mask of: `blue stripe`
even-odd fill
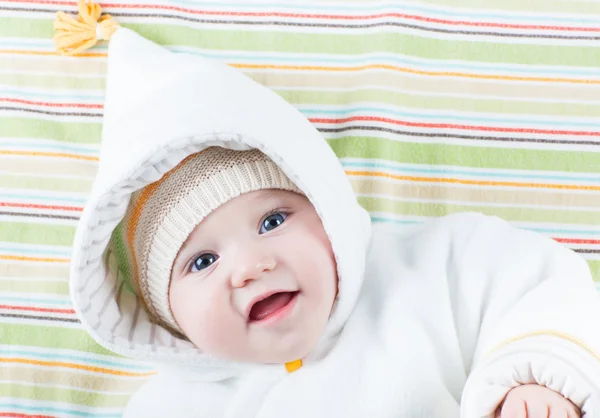
[[[436,120],[434,121],[447,120],[449,124],[457,121],[470,122],[478,122],[487,124],[502,123],[517,124],[521,126],[525,125],[528,126],[535,124],[546,126],[550,125],[565,126],[569,127],[576,126],[583,127],[600,128],[600,123],[568,121],[557,121],[558,116],[554,116],[552,120],[537,120],[528,116],[521,119],[489,118],[472,116],[468,116],[433,114],[426,114],[411,112],[393,110],[380,107],[371,107],[353,106],[348,109],[299,109],[303,114],[310,115],[319,115],[324,114],[336,116],[350,116],[354,113],[370,112],[398,117],[404,117]]]
[[[597,71],[585,69],[572,69],[566,70],[562,68],[550,69],[538,69],[531,66],[525,66],[518,68],[514,66],[496,65],[492,68],[475,63],[464,64],[441,61],[422,61],[399,56],[391,56],[379,54],[357,55],[349,57],[333,57],[327,54],[322,56],[311,56],[310,58],[281,56],[277,55],[259,54],[251,56],[224,54],[213,54],[204,51],[195,52],[182,48],[170,48],[176,52],[185,52],[220,61],[235,62],[245,62],[252,61],[265,64],[275,62],[291,62],[295,64],[305,63],[307,65],[314,63],[335,63],[359,65],[376,64],[388,62],[401,65],[408,65],[440,71],[442,69],[453,69],[465,71],[472,73],[477,69],[490,74],[497,74],[501,72],[521,74],[525,73],[536,74],[543,74],[579,76],[597,76]]]
[[[0,147],[11,147],[19,149],[34,149],[40,151],[45,149],[52,150],[65,151],[74,152],[91,156],[99,156],[99,150],[93,150],[82,148],[83,147],[68,146],[60,144],[33,144],[10,142],[0,142]]]
[[[36,195],[14,194],[0,193],[0,198],[17,199],[26,199],[37,200],[54,201],[52,202],[61,201],[65,201],[74,203],[78,203],[83,205],[88,200],[83,198],[75,198],[59,196],[46,196]]]
[[[110,414],[94,412],[85,412],[62,408],[47,407],[25,406],[21,404],[4,403],[0,403],[0,408],[7,409],[11,409],[21,411],[30,411],[48,413],[55,413],[75,415],[85,417],[110,418],[119,418],[123,415],[119,414]]]
[[[534,179],[564,181],[576,181],[592,183],[600,183],[600,176],[592,177],[557,175],[548,175],[535,173],[531,174],[505,173],[481,172],[475,172],[451,169],[418,168],[414,167],[397,166],[390,164],[375,162],[354,162],[341,160],[344,167],[383,169],[400,173],[438,174],[442,174],[461,175],[473,177],[511,178],[518,179]]]
[[[410,225],[421,224],[425,221],[416,221],[402,220],[390,218],[377,217],[371,216],[371,220],[376,223],[383,222],[400,224],[405,225]]]
[[[524,229],[526,229],[538,232],[549,234],[570,234],[583,235],[596,236],[600,236],[600,231],[596,230],[574,230],[554,229],[550,229],[533,227],[529,227]]]
[[[4,349],[0,349],[0,354],[14,356],[16,355],[29,358],[37,358],[61,361],[67,360],[88,365],[97,365],[113,367],[122,370],[133,370],[141,372],[150,372],[154,370],[148,367],[137,365],[120,363],[112,361],[97,359],[86,357],[63,354],[40,353],[24,350],[16,350],[11,348],[7,350]]]
[[[556,76],[563,75],[588,77],[597,75],[596,69],[579,68],[567,69],[559,67],[553,68],[537,68],[531,65],[525,66],[507,65],[497,64],[493,68],[474,62],[466,64],[442,61],[427,61],[412,59],[408,57],[378,53],[345,57],[330,56],[330,54],[316,55],[308,57],[283,56],[265,53],[250,55],[237,55],[228,51],[218,54],[207,51],[194,51],[193,49],[171,46],[168,48],[175,52],[183,52],[225,62],[250,62],[262,64],[277,62],[288,62],[296,64],[333,63],[358,65],[387,63],[399,65],[406,65],[435,70],[450,69],[465,71],[471,73],[478,70],[490,74],[506,73],[521,74],[548,74]],[[0,40],[0,47],[17,49],[24,47],[17,42],[13,41],[4,43]],[[88,97],[80,96],[70,96],[70,97],[101,101],[103,97],[92,96]],[[24,46],[46,49],[48,45],[28,43]],[[105,52],[109,49],[105,46],[93,48],[93,52]],[[22,92],[12,94],[24,96],[28,93]]]
[[[26,248],[17,248],[10,246],[4,246],[0,245],[0,251],[5,252],[9,252],[31,254],[58,255],[59,256],[69,257],[72,253],[70,251],[51,249],[40,248],[36,249]]]
[[[38,98],[67,99],[65,98],[79,100],[87,102],[88,101],[104,102],[104,95],[96,96],[91,95],[59,94],[53,94],[37,92],[30,92],[19,90],[14,90],[3,88],[5,89],[0,89],[0,95],[11,95]]]
[[[59,305],[71,307],[73,303],[69,300],[53,300],[33,298],[20,298],[16,297],[4,296],[0,295],[0,300],[4,301],[24,303],[33,303],[43,305]]]
[[[524,229],[547,234],[551,235],[554,234],[579,235],[600,236],[600,231],[596,230],[580,230],[558,229],[554,229],[534,227],[525,227]],[[407,225],[421,224],[426,221],[417,221],[403,220],[378,216],[371,216],[371,220],[375,223],[394,223],[398,224]]]

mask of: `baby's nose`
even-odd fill
[[[237,288],[244,287],[248,282],[260,279],[263,273],[272,270],[276,267],[276,261],[271,257],[250,257],[239,260],[238,264],[235,266],[231,281],[232,287]]]

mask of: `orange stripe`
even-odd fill
[[[269,69],[292,70],[323,71],[356,72],[368,69],[386,69],[395,71],[422,75],[435,76],[462,77],[478,79],[490,79],[501,80],[524,81],[551,82],[586,84],[600,84],[600,80],[573,79],[569,78],[533,77],[514,76],[479,74],[473,74],[454,72],[443,72],[416,70],[385,64],[374,64],[350,67],[312,66],[269,65],[251,64],[230,64],[232,67],[244,69]]]
[[[0,49],[0,54],[5,54],[28,55],[52,56],[59,56],[61,55],[54,51],[40,51],[18,50],[14,50],[10,49],[8,50],[4,50]],[[107,53],[95,53],[87,52],[76,55],[79,57],[103,57],[103,58],[107,57]]]
[[[49,258],[35,257],[17,256],[0,254],[0,260],[26,261],[43,262],[64,263],[68,263],[71,261],[68,259]]]
[[[142,190],[133,204],[131,214],[127,223],[125,234],[126,238],[126,244],[128,247],[132,257],[133,267],[135,273],[134,277],[139,277],[137,258],[134,249],[134,245],[135,235],[141,214],[145,206],[148,201],[164,181],[165,181],[182,165],[196,154],[191,154],[183,160],[174,168],[166,173],[157,181],[148,185]]]
[[[528,183],[508,182],[481,181],[457,179],[435,178],[424,177],[404,176],[381,172],[351,171],[347,170],[345,174],[353,176],[381,177],[408,181],[423,182],[458,184],[470,185],[489,186],[522,187],[532,188],[551,189],[577,190],[600,191],[600,186],[547,184]]]
[[[360,72],[369,69],[386,69],[394,71],[420,75],[435,76],[458,77],[478,79],[505,80],[513,81],[542,82],[566,83],[585,84],[600,84],[600,80],[547,77],[534,77],[514,76],[483,74],[472,74],[456,72],[442,72],[418,70],[390,65],[384,64],[374,64],[350,67],[314,66],[269,65],[268,65],[229,63],[230,66],[242,69],[272,69],[285,70],[308,71]],[[56,53],[50,52],[15,50],[0,50],[0,54],[44,55],[57,55]],[[107,53],[86,53],[76,55],[79,57],[107,57]]]
[[[99,157],[77,155],[73,154],[63,153],[39,152],[19,151],[0,151],[0,155],[8,155],[31,156],[59,157],[66,158],[75,159],[98,162],[99,161]]]
[[[29,364],[52,367],[63,367],[83,370],[114,375],[119,376],[142,377],[147,377],[156,374],[155,372],[139,373],[119,371],[117,370],[77,364],[61,362],[35,360],[16,358],[0,358],[0,362],[5,363],[12,363]]]

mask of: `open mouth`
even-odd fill
[[[252,308],[250,310],[248,317],[249,322],[260,322],[283,315],[288,311],[295,299],[299,292],[279,292],[271,295],[253,304]]]

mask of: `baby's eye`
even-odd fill
[[[218,260],[218,256],[214,254],[206,253],[208,254],[203,254],[196,258],[190,269],[192,273],[195,272],[200,271],[211,266],[211,265]]]
[[[287,214],[278,212],[270,215],[265,218],[262,223],[259,233],[263,234],[272,230],[280,226],[287,218]]]

